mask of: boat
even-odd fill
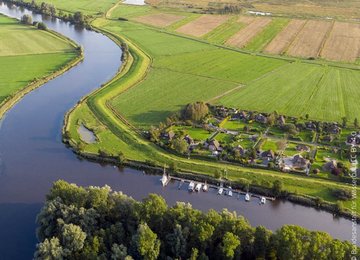
[[[227,195],[231,197],[233,196],[232,188],[229,186],[228,188]]]
[[[192,192],[193,190],[194,192],[195,183],[191,181],[189,184],[188,189],[188,190]]]
[[[208,187],[207,183],[205,183],[202,188],[203,192],[207,192],[209,187]]]
[[[165,173],[165,171],[161,179],[160,180],[162,184],[163,187],[166,186],[166,185],[168,181],[168,177]]]
[[[221,195],[222,194],[224,189],[221,187],[220,187],[218,191],[218,195]]]
[[[249,202],[250,200],[250,194],[248,193],[246,193],[245,197],[245,201]]]
[[[266,198],[265,197],[261,197],[260,202],[261,204],[265,204],[266,202]]]
[[[195,187],[195,191],[198,192],[201,190],[202,186],[202,184],[201,183],[197,183]]]

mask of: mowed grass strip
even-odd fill
[[[352,120],[360,114],[360,108],[355,100],[360,98],[360,92],[357,84],[360,84],[360,72],[351,70],[338,68],[331,68],[317,65],[297,63],[293,63],[252,83],[227,96],[221,98],[218,102],[225,105],[235,107],[266,112],[278,111],[279,113],[297,117],[309,114],[310,118],[326,121],[340,121],[345,115],[348,119]]]
[[[34,27],[30,26],[25,26],[21,24],[17,21],[13,19],[8,18],[4,16],[0,15],[0,56],[21,55],[34,54],[49,53],[69,51],[73,51],[73,47],[69,43],[50,33],[45,31],[39,30]]]
[[[269,24],[258,34],[245,46],[245,49],[248,50],[258,52],[262,50],[289,22],[289,19],[281,18],[273,18],[270,24]]]

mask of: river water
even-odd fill
[[[163,188],[160,183],[159,176],[148,175],[132,169],[121,169],[108,165],[102,165],[78,159],[61,141],[61,129],[65,113],[83,96],[89,93],[114,76],[121,63],[121,51],[118,46],[102,34],[78,28],[56,19],[48,19],[16,7],[10,7],[0,2],[0,13],[19,18],[25,13],[33,15],[33,20],[46,22],[48,27],[74,40],[84,48],[85,58],[83,62],[69,71],[27,95],[9,111],[0,123],[0,259],[31,259],[37,241],[35,234],[35,218],[53,182],[61,179],[81,185],[110,185],[113,190],[122,191],[138,200],[150,193],[161,194],[170,205],[178,201],[190,202],[195,208],[206,211],[211,208],[218,210],[226,208],[248,218],[253,226],[262,225],[274,230],[285,224],[297,224],[309,229],[326,231],[336,238],[351,240],[351,221],[341,218],[335,218],[329,213],[283,201],[269,202],[265,205],[259,206],[257,198],[248,203],[234,197],[217,196],[215,190],[207,193],[192,194],[188,193],[185,185],[181,190],[177,189],[178,183],[174,182]]]

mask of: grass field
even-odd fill
[[[74,47],[68,42],[48,32],[38,30],[30,26],[24,26],[15,20],[0,15],[0,79],[0,104],[9,96],[23,88],[35,79],[48,75],[62,67],[77,56]]]

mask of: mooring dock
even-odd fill
[[[180,189],[184,183],[188,183],[192,182],[199,183],[199,181],[189,180],[191,179],[186,179],[168,175],[168,179],[165,186],[171,181],[169,180],[175,180],[180,182],[179,186],[177,187]],[[251,193],[251,197],[259,198],[260,199],[263,197],[270,201],[274,201],[276,199],[273,197],[269,197]],[[247,192],[242,191],[238,189],[231,189],[234,195],[235,194],[242,195],[246,195]],[[220,188],[220,186],[212,184],[207,183],[207,185],[208,187],[216,190]],[[223,191],[227,191],[230,189],[226,187],[221,187],[225,190]],[[200,183],[204,184],[203,182]]]

